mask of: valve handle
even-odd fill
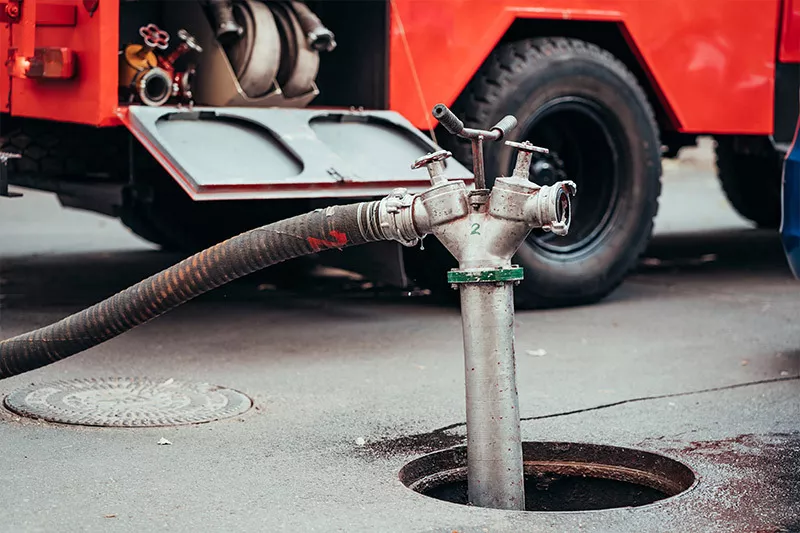
[[[150,24],[140,27],[139,32],[144,41],[146,48],[163,50],[168,49],[170,37],[166,31],[160,29],[157,25],[150,23]]]
[[[197,41],[195,37],[191,35],[188,31],[184,29],[180,29],[177,33],[179,39],[183,41],[188,48],[198,53],[202,53],[203,49]]]
[[[539,153],[549,154],[549,149],[541,147],[534,145],[528,141],[521,142],[507,141],[506,140],[505,145],[515,148],[520,151],[528,153],[538,152]]]
[[[452,153],[446,150],[441,150],[427,154],[417,159],[411,167],[413,169],[418,169],[424,166],[427,168],[432,185],[437,186],[448,183],[448,180],[444,174],[445,168],[443,161],[452,156]]]
[[[548,149],[536,146],[528,141],[520,142],[506,141],[505,145],[512,147],[517,149],[517,158],[512,177],[528,180],[530,175],[530,167],[532,159],[532,154],[535,152],[547,154],[550,153]]]
[[[427,166],[435,162],[443,161],[452,156],[452,153],[446,150],[441,150],[431,153],[427,154],[417,159],[412,165],[411,169],[418,169],[424,166]]]

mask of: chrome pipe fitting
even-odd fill
[[[142,103],[149,106],[160,106],[166,103],[171,97],[173,93],[173,80],[167,72],[159,67],[153,67],[138,73],[133,80],[134,91]]]

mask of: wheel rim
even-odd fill
[[[617,118],[604,107],[593,101],[580,97],[563,97],[550,101],[542,106],[521,125],[521,138],[549,149],[552,155],[540,155],[532,160],[530,180],[540,185],[551,185],[562,179],[570,179],[577,184],[578,193],[573,200],[573,219],[568,236],[561,237],[539,230],[533,230],[527,240],[532,245],[553,254],[573,254],[591,246],[610,225],[617,209],[626,174],[622,167],[626,146],[623,130]],[[514,168],[512,161],[508,172]]]

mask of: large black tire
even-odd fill
[[[22,154],[20,159],[9,159],[8,165],[12,183],[25,183],[48,190],[47,182],[96,179],[100,182],[124,183],[128,181],[129,161],[127,150],[129,134],[125,128],[99,128],[83,125],[37,120],[21,119],[12,124],[0,139],[0,150]],[[180,249],[186,239],[174,234],[147,213],[135,212],[131,210],[128,196],[119,208],[119,215],[125,225],[141,238],[167,249]]]
[[[128,132],[122,128],[98,128],[90,126],[29,119],[14,119],[3,116],[3,131],[0,140],[0,150],[22,154],[20,159],[9,159],[8,168],[12,178],[17,175],[27,178],[48,178],[69,179],[74,178],[112,181],[124,179],[127,169],[127,161],[124,150]]]
[[[205,202],[193,201],[153,159],[137,153],[140,178],[135,185],[126,188],[123,195],[123,204],[119,214],[122,223],[139,236],[158,245],[164,250],[186,254],[196,253],[250,229],[291,217],[310,209],[304,202],[242,200]],[[275,265],[259,274],[259,279],[268,279],[282,285],[287,285],[301,278],[311,270],[314,261],[307,257],[299,257],[287,262]]]
[[[535,230],[516,254],[515,261],[525,269],[525,279],[515,292],[519,308],[563,307],[597,302],[616,288],[638,261],[650,239],[660,193],[661,163],[659,133],[649,101],[633,74],[611,54],[591,44],[573,39],[527,39],[498,46],[452,109],[469,127],[486,129],[508,114],[517,116],[519,125],[509,139],[519,141],[526,139],[557,152],[558,156],[533,163],[531,179],[540,184],[550,184],[565,177],[578,183],[578,191],[574,203],[574,222],[567,238]],[[491,184],[496,176],[509,175],[514,165],[515,152],[501,143],[488,143],[485,152],[486,181]],[[471,166],[470,144],[442,132],[438,139],[461,162]],[[425,243],[429,255],[416,264],[439,262],[440,267],[454,266],[439,246]],[[426,276],[445,277],[441,268],[415,270],[423,284]]]
[[[719,178],[722,187],[731,205],[739,214],[763,228],[775,229],[779,227],[781,219],[781,184],[783,163],[781,155],[766,138],[757,143],[750,143],[746,152],[736,147],[736,140],[731,137],[717,137],[716,142],[716,158]]]

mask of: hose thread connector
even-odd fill
[[[380,201],[377,214],[381,235],[386,239],[396,241],[407,247],[412,247],[419,243],[421,236],[414,223],[413,216],[413,204],[415,197],[404,188],[396,188],[386,197]]]

